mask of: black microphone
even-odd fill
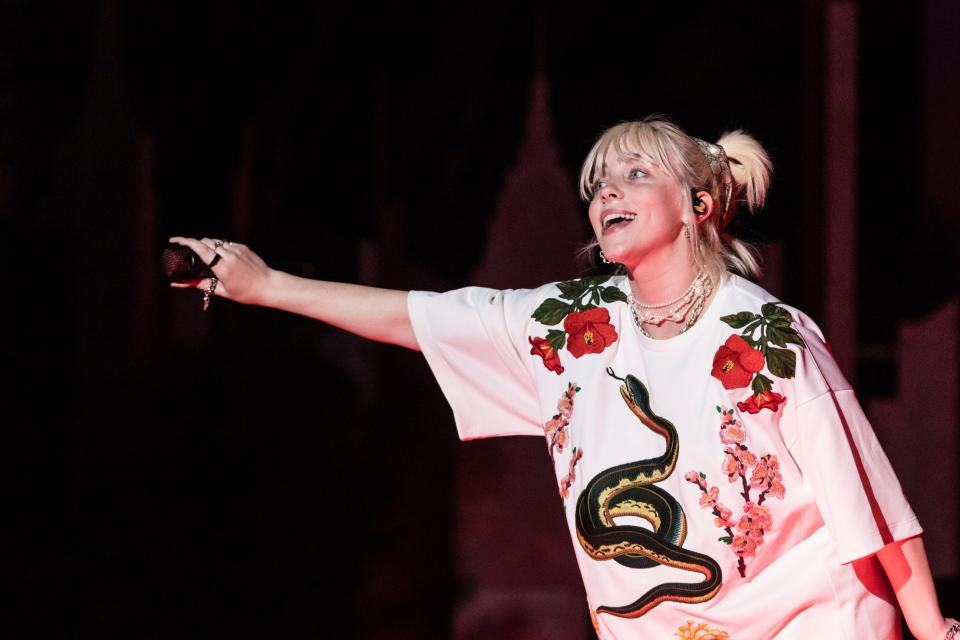
[[[161,270],[164,277],[169,281],[175,283],[188,283],[207,278],[213,277],[213,273],[201,259],[190,247],[170,242],[163,250],[161,256]]]
[[[169,281],[175,283],[192,283],[215,275],[209,267],[190,247],[175,243],[169,243],[163,250],[161,254],[161,273]],[[307,263],[295,263],[277,262],[277,268],[283,271],[304,277],[313,278],[316,272],[314,265]]]

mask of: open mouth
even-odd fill
[[[617,212],[611,214],[602,220],[602,230],[605,232],[609,230],[625,226],[631,222],[636,216],[636,214],[625,212]]]

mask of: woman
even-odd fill
[[[724,134],[716,145],[692,138],[665,118],[654,116],[608,129],[597,141],[583,165],[580,184],[602,259],[618,265],[622,274],[551,283],[537,289],[500,291],[471,287],[442,294],[396,291],[302,279],[273,270],[244,245],[176,237],[212,265],[218,279],[194,283],[207,294],[281,309],[321,320],[368,338],[422,350],[453,409],[462,439],[514,434],[545,435],[599,638],[892,638],[900,636],[895,600],[877,565],[886,573],[913,634],[922,639],[952,637],[960,626],[940,613],[917,522],[861,409],[813,320],[738,274],[757,275],[757,262],[748,246],[727,233],[741,202],[751,211],[762,206],[772,167],[760,144],[741,131]]]

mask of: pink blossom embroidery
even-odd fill
[[[576,393],[581,389],[571,381],[557,405],[557,412],[544,426],[545,435],[547,439],[549,454],[553,460],[555,452],[562,453],[568,441],[568,428],[573,409],[573,404]]]
[[[574,406],[575,397],[580,388],[576,383],[570,382],[557,404],[557,413],[544,424],[544,430],[547,441],[549,455],[553,461],[556,453],[563,453],[569,442],[569,428]],[[560,497],[565,500],[569,495],[569,490],[576,478],[575,467],[583,455],[583,451],[576,447],[572,447],[567,475],[560,479]]]
[[[738,569],[742,578],[747,574],[745,558],[754,557],[758,548],[764,541],[764,534],[772,528],[773,520],[768,507],[762,503],[770,496],[783,500],[785,493],[777,455],[768,454],[758,457],[745,445],[746,435],[745,427],[734,416],[734,409],[722,409],[717,405],[716,410],[721,414],[720,440],[724,447],[724,457],[721,468],[730,483],[739,482],[742,489],[739,494],[744,500],[743,512],[735,518],[731,510],[720,502],[719,487],[709,486],[706,474],[696,471],[688,471],[683,478],[697,486],[701,493],[699,503],[702,508],[712,510],[716,527],[726,531],[727,535],[720,537],[719,541],[727,543],[738,558]],[[751,489],[756,492],[756,502],[752,500]]]
[[[560,482],[560,497],[565,500],[569,497],[569,489],[575,480],[576,478],[575,469],[576,465],[583,456],[583,451],[574,446],[569,464],[569,472]]]

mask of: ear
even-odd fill
[[[714,202],[709,192],[704,190],[691,190],[691,197],[695,219],[695,223],[699,224],[711,216],[714,208]]]

